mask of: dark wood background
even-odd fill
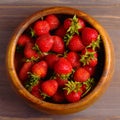
[[[12,0],[0,0],[0,120],[27,120],[25,119],[34,120],[88,120],[120,120],[120,77],[119,79],[120,71],[120,0],[65,0]],[[47,7],[51,7],[52,6],[68,6],[82,10],[87,13],[91,15],[103,25],[110,36],[114,46],[116,59],[115,70],[112,80],[112,81],[109,87],[103,96],[93,105],[89,108],[81,112],[76,113],[71,115],[64,115],[60,116],[56,115],[50,115],[43,113],[37,111],[31,108],[26,104],[24,103],[20,97],[16,95],[16,94],[11,87],[10,83],[7,77],[5,65],[5,61],[6,49],[11,36],[17,25],[27,17],[33,13],[37,11]]]

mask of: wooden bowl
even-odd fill
[[[110,81],[114,71],[114,53],[113,46],[109,37],[107,33],[103,27],[94,19],[90,16],[82,11],[73,8],[67,7],[52,7],[37,12],[32,15],[25,20],[18,26],[13,35],[8,46],[6,58],[6,61],[7,71],[10,78],[11,82],[15,89],[18,94],[32,107],[44,112],[55,114],[68,114],[73,113],[84,110],[85,109],[90,106],[104,93],[106,89],[109,85]],[[50,14],[58,14],[73,15],[75,14],[83,19],[87,22],[98,31],[101,36],[102,40],[101,60],[103,65],[99,66],[103,68],[98,68],[98,72],[99,78],[98,82],[94,89],[86,96],[80,100],[81,101],[75,103],[61,104],[57,104],[43,101],[35,97],[28,92],[21,83],[18,77],[16,72],[14,60],[16,47],[17,41],[20,35],[26,30],[29,25],[33,23],[40,18],[47,15]]]

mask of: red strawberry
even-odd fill
[[[82,44],[81,39],[79,35],[74,35],[70,40],[68,44],[68,48],[72,51],[79,52],[83,49],[84,49],[84,45]]]
[[[84,68],[80,67],[81,68],[78,68],[75,72],[73,76],[74,81],[83,82],[87,81],[90,77],[90,73]]]
[[[49,24],[50,26],[50,30],[56,29],[60,24],[60,22],[58,18],[54,15],[53,14],[51,15],[47,15],[45,19]]]
[[[20,36],[18,40],[17,45],[21,46],[25,46],[27,43],[31,41],[30,37],[28,37],[28,36],[24,34]]]
[[[58,77],[55,79],[58,83],[59,88],[60,87],[64,87],[65,85],[68,81],[68,79]]]
[[[48,96],[53,96],[56,92],[58,88],[58,83],[55,81],[57,80],[52,79],[44,81],[41,85],[41,88],[42,92]]]
[[[49,68],[52,69],[54,68],[54,64],[55,64],[57,60],[58,62],[59,57],[55,54],[49,54],[45,56],[45,60],[47,63]]]
[[[48,34],[44,35],[43,35],[39,37],[38,38],[36,41],[36,43],[38,46],[41,52],[46,52],[50,51],[54,42],[52,36],[51,36]]]
[[[71,26],[72,19],[70,18],[68,18],[64,20],[64,27],[66,30],[70,28],[69,27]]]
[[[63,27],[65,26],[61,26],[55,31],[55,35],[60,36],[62,38],[65,36],[66,32],[65,28]]]
[[[66,56],[66,58],[71,64],[73,68],[77,68],[80,67],[79,57],[77,53],[75,52],[69,52]]]
[[[32,62],[25,62],[22,66],[19,72],[19,77],[22,83],[23,82],[28,78],[28,72],[32,71],[31,70],[31,68],[33,64]]]
[[[50,27],[49,23],[45,20],[40,20],[36,22],[35,23],[33,29],[36,35],[40,36],[41,35],[49,33]]]
[[[79,30],[78,31],[80,32],[84,29],[86,25],[84,20],[80,18],[78,18],[78,22],[80,26]]]
[[[87,85],[85,84],[83,84],[81,88],[82,91],[82,95],[86,90]]]
[[[97,65],[98,61],[97,56],[97,52],[95,50],[88,48],[90,49],[84,49],[81,54],[80,62],[83,63],[83,67],[85,65],[90,65],[88,66],[95,67]]]
[[[82,68],[85,68],[90,74],[91,77],[93,75],[95,71],[95,67],[92,67],[88,65],[86,65]]]
[[[86,46],[87,46],[94,41],[96,41],[98,37],[98,33],[94,28],[86,27],[82,30],[82,43]]]
[[[40,87],[38,83],[37,85],[33,86],[31,92],[31,94],[40,99],[43,99],[43,96],[42,98],[40,91]]]
[[[68,102],[72,103],[75,102],[79,101],[81,97],[82,93],[83,92],[75,92],[73,91],[69,94],[66,93],[65,96]]]
[[[66,87],[62,88],[66,91],[64,91],[65,97],[68,102],[76,102],[80,100],[82,93],[81,86],[83,85],[79,82],[74,81],[76,82],[73,81],[69,81],[66,85]]]
[[[79,33],[85,26],[85,23],[83,19],[79,18],[75,18],[71,19],[72,18],[68,18],[64,20],[64,27],[67,31],[70,27],[71,26],[72,26],[73,22],[75,26],[75,24],[80,27],[78,29]]]
[[[48,67],[46,62],[45,61],[41,61],[39,62],[34,64],[31,69],[32,73],[33,74],[38,77],[43,78],[46,76]]]
[[[58,90],[52,97],[53,102],[59,103],[63,103],[65,100],[64,94],[62,90]]]
[[[51,50],[54,52],[62,54],[62,52],[63,54],[65,49],[64,46],[64,42],[62,38],[58,36],[52,36],[54,42]]]
[[[39,56],[39,54],[33,49],[34,45],[34,44],[30,42],[28,43],[27,43],[24,49],[24,55],[25,57],[31,59],[29,58],[35,57],[33,58],[38,58]]]
[[[67,75],[71,73],[72,72],[72,68],[71,64],[67,59],[63,58],[59,58],[59,60],[55,63],[54,68],[55,73],[61,75]]]

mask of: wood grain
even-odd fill
[[[27,120],[25,119],[34,120],[62,120],[60,119],[67,120],[119,120],[120,118],[120,91],[120,81],[119,77],[120,63],[120,49],[119,45],[120,41],[120,12],[119,14],[120,8],[120,1],[118,0],[90,0],[82,1],[75,0],[73,3],[73,0],[66,1],[62,0],[48,0],[50,1],[40,0],[42,1],[37,0],[31,1],[33,0],[26,1],[28,0],[1,0],[0,3],[0,57],[0,79],[1,77],[0,84],[0,120]],[[110,86],[106,92],[93,106],[82,112],[70,115],[63,116],[49,115],[42,113],[39,112],[31,108],[25,103],[22,100],[19,96],[17,96],[11,87],[10,83],[7,77],[5,66],[5,57],[7,45],[12,34],[12,33],[18,24],[27,17],[33,13],[44,8],[52,6],[56,6],[57,5],[65,5],[77,8],[82,10],[93,16],[96,19],[103,25],[108,32],[112,40],[114,46],[116,57],[116,62],[114,75],[111,83]]]

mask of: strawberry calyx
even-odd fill
[[[94,78],[90,78],[86,81],[82,83],[85,85],[86,85],[86,90],[82,95],[81,97],[83,97],[95,86],[95,82]]]
[[[75,81],[71,81],[73,80],[69,81],[67,82],[69,83],[66,83],[64,88],[62,89],[67,91],[67,94],[69,94],[74,91],[75,92],[80,92],[81,91],[80,87],[81,89],[82,83]]]
[[[78,18],[76,16],[75,14],[71,20],[71,25],[68,29],[67,32],[69,32],[71,34],[76,34],[74,33],[79,34],[79,31],[78,31],[81,27],[78,22]]]
[[[51,96],[49,96],[43,92],[41,92],[41,94],[39,95],[41,95],[43,99],[49,98]]]
[[[80,62],[83,63],[83,66],[87,65],[91,62],[89,61],[94,59],[95,61],[96,57],[94,56],[95,52],[96,51],[92,51],[92,52],[87,50],[87,48],[85,54],[81,55],[81,57]]]
[[[61,79],[65,80],[69,78],[71,74],[72,73],[67,73],[69,74],[59,74],[55,75],[57,76]]]
[[[37,76],[30,72],[28,72],[29,81],[27,81],[26,85],[25,83],[25,88],[29,91],[31,91],[33,87],[34,86],[38,84],[40,79],[41,78]]]
[[[89,43],[91,44],[86,47],[87,48],[92,48],[94,51],[95,49],[100,47],[101,38],[99,34],[96,41],[92,41],[92,43]]]
[[[31,57],[30,59],[26,59],[26,62],[38,62],[40,58],[39,57],[35,58],[36,57]]]
[[[68,45],[70,40],[74,34],[79,34],[79,31],[78,31],[81,27],[78,22],[78,19],[75,14],[71,20],[71,24],[66,33],[64,37],[64,40],[66,44],[66,47]]]

